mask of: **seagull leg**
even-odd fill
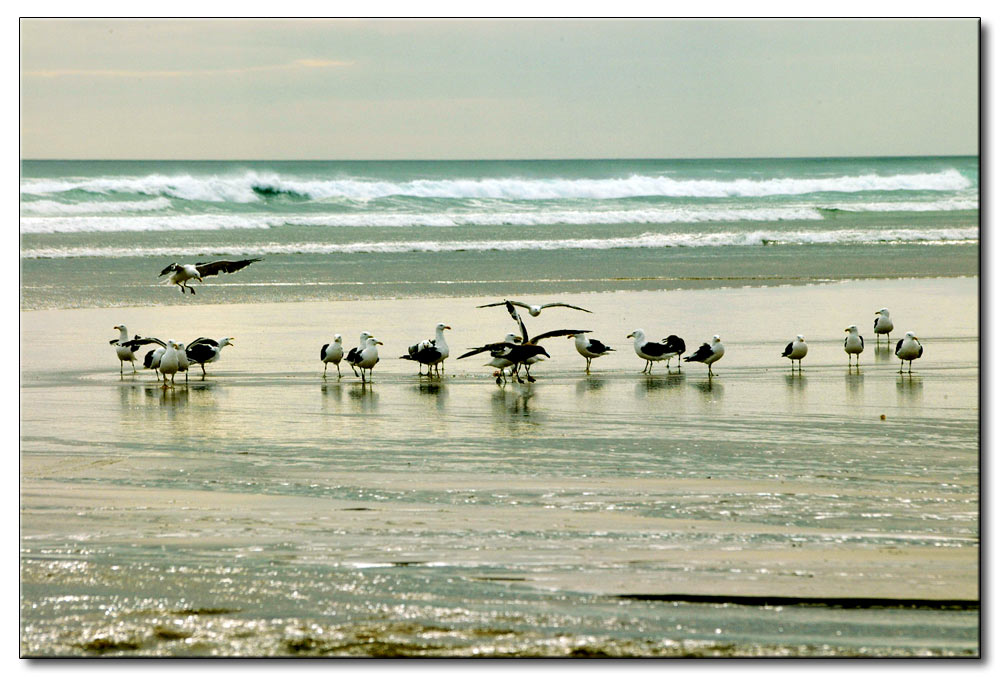
[[[326,378],[327,372],[328,363],[324,362],[324,367],[323,378]]]
[[[342,378],[341,369],[340,371],[339,361],[336,365],[338,373],[338,379],[341,378]]]

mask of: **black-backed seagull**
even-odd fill
[[[799,370],[801,371],[801,361],[806,355],[808,351],[808,346],[803,335],[800,334],[791,342],[787,344],[781,356],[790,359],[793,370],[795,366],[795,361],[798,361]]]
[[[876,335],[877,345],[878,343],[879,335],[886,335],[888,345],[890,339],[890,335],[893,328],[893,323],[890,317],[889,311],[887,308],[883,308],[875,313],[877,316],[874,321],[874,331]]]
[[[439,376],[443,368],[443,362],[449,355],[449,349],[443,333],[446,328],[450,331],[451,327],[443,323],[437,323],[434,338],[421,341],[416,344],[409,346],[407,355],[400,356],[401,358],[418,362],[418,375],[423,375],[422,370],[423,364],[428,367],[427,375],[430,376],[433,367]]]
[[[221,354],[222,348],[233,344],[234,339],[230,337],[217,340],[204,337],[199,337],[186,346],[186,356],[189,361],[200,365],[203,373],[203,378],[206,375],[205,364],[215,362],[219,360]]]
[[[178,285],[183,294],[186,289],[194,295],[196,290],[185,283],[189,280],[197,280],[203,283],[203,277],[216,275],[220,273],[234,273],[253,263],[263,260],[258,258],[235,261],[222,260],[206,263],[184,264],[172,263],[162,270],[158,277],[171,273],[165,282]]]
[[[912,360],[922,357],[923,349],[918,339],[913,332],[906,332],[903,339],[898,340],[894,354],[900,359],[900,368],[899,372],[902,373],[903,360],[908,361],[908,372],[912,372]]]
[[[844,349],[849,358],[849,366],[851,366],[851,355],[855,356],[856,365],[859,366],[860,353],[864,351],[864,342],[863,338],[860,334],[856,325],[851,325],[843,330],[848,333],[844,340]]]
[[[365,368],[369,373],[368,381],[372,381],[372,370],[379,361],[378,349],[377,345],[384,345],[371,336],[366,341],[366,347],[361,351],[359,360],[356,365],[361,371],[361,377],[363,382],[365,382]]]
[[[345,359],[351,367],[356,377],[359,376],[356,365],[361,359],[361,353],[367,346],[367,339],[372,336],[369,332],[363,330],[360,334],[359,345],[349,350]]]
[[[715,335],[712,339],[711,343],[705,343],[701,345],[695,353],[683,359],[688,362],[701,362],[707,365],[709,376],[714,375],[711,365],[723,357],[725,353],[725,348],[719,336]]]
[[[651,373],[653,362],[666,359],[669,371],[669,359],[674,356],[680,356],[687,349],[683,339],[673,334],[659,342],[650,342],[646,341],[644,329],[636,329],[625,338],[634,338],[634,349],[637,355],[646,361],[642,373]]]
[[[577,352],[586,359],[586,367],[585,372],[589,374],[592,359],[600,357],[615,350],[600,341],[586,336],[584,332],[570,335],[566,338],[573,338]]]
[[[504,301],[478,306],[476,308],[481,308],[501,306],[510,303],[516,306],[527,309],[532,317],[538,317],[543,309],[553,307],[565,307],[591,313],[592,311],[576,306],[561,302],[557,302],[535,305],[528,304],[518,301],[508,301]]]
[[[327,369],[329,363],[334,363],[337,368],[338,374],[338,378],[342,377],[339,364],[344,356],[344,352],[342,344],[342,336],[336,333],[332,344],[324,344],[321,349],[320,356],[321,360],[324,364],[324,369],[323,376],[326,377]]]

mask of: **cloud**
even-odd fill
[[[341,68],[351,66],[355,62],[320,59],[312,59],[306,58],[283,64],[266,65],[219,69],[171,70],[88,69],[53,69],[26,71],[22,73],[23,77],[51,78],[68,77],[140,78],[162,78],[226,76],[260,72],[326,68]]]

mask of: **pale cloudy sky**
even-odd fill
[[[20,139],[23,158],[192,159],[408,159],[551,158],[977,154],[979,127],[979,24],[971,20],[495,20],[475,21],[421,20],[20,20]]]

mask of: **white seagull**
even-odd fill
[[[851,325],[843,330],[848,333],[844,340],[844,349],[849,357],[849,367],[851,364],[851,354],[856,356],[855,360],[858,365],[860,356],[864,349],[864,342],[863,338],[859,333],[856,325]]]
[[[794,370],[796,359],[799,363],[799,369],[801,372],[801,361],[806,355],[808,351],[808,346],[805,341],[804,336],[800,334],[796,336],[795,340],[787,344],[781,356],[790,359],[793,370]]]
[[[675,335],[671,335],[660,342],[647,342],[645,334],[643,329],[636,329],[625,338],[634,338],[634,349],[637,355],[647,361],[641,373],[652,373],[652,366],[654,361],[666,360],[669,371],[669,359],[674,356],[680,356],[686,349],[684,341]]]
[[[165,350],[160,360],[159,366],[159,370],[163,375],[163,388],[168,388],[167,376],[170,375],[170,388],[174,385],[175,374],[180,370],[180,362],[178,346],[174,341],[168,340]]]
[[[908,361],[908,372],[912,372],[912,360],[922,357],[923,349],[918,339],[913,332],[907,332],[904,336],[904,338],[899,340],[896,346],[895,355],[901,360],[899,373],[902,373],[903,360]]]
[[[220,273],[234,273],[255,262],[261,261],[263,259],[256,258],[236,261],[230,261],[222,260],[206,263],[184,264],[172,263],[162,270],[158,277],[171,273],[164,283],[178,285],[183,294],[186,289],[194,295],[196,290],[185,283],[189,280],[197,280],[203,283],[203,277],[216,275]]]
[[[418,375],[423,375],[421,369],[424,364],[428,367],[427,375],[430,376],[432,366],[439,376],[443,367],[443,362],[449,355],[449,348],[445,340],[443,332],[446,328],[450,331],[451,327],[443,323],[437,323],[435,330],[435,338],[421,341],[416,344],[409,346],[407,355],[403,355],[400,359],[418,361]]]
[[[367,339],[373,335],[366,331],[361,331],[360,336],[359,345],[351,349],[346,356],[346,360],[351,367],[355,375],[358,376],[358,372],[356,366],[360,360],[362,351],[367,347]]]
[[[605,355],[609,352],[614,351],[614,349],[602,343],[601,341],[587,337],[583,331],[578,333],[569,335],[567,338],[573,338],[577,352],[586,359],[586,368],[585,372],[589,374],[592,359]]]
[[[369,337],[366,342],[366,347],[361,353],[357,366],[361,371],[361,376],[363,383],[365,380],[364,371],[366,368],[369,372],[368,382],[372,381],[372,370],[379,361],[378,349],[377,345],[383,345],[382,342],[378,341],[373,337]]]
[[[344,352],[342,344],[342,338],[341,334],[335,334],[333,344],[324,344],[321,349],[320,356],[321,360],[324,364],[324,379],[326,376],[327,368],[329,363],[334,363],[337,368],[338,374],[338,378],[342,377],[339,364],[344,356]]]
[[[576,306],[565,303],[558,302],[536,305],[532,305],[517,301],[509,301],[512,305],[527,309],[532,317],[538,317],[543,309],[553,307],[565,307],[591,313],[592,311]],[[507,301],[499,302],[477,306],[477,308],[482,308],[506,305]]]
[[[878,344],[879,335],[886,335],[888,344],[890,338],[890,334],[893,328],[893,323],[891,319],[887,308],[882,308],[875,313],[877,316],[874,321],[874,331],[876,335],[876,339]]]
[[[125,361],[129,361],[132,365],[133,373],[136,373],[135,364],[135,351],[142,346],[155,343],[161,346],[166,345],[160,340],[155,338],[135,336],[130,341],[128,338],[128,333],[125,325],[117,325],[112,328],[119,330],[120,334],[119,339],[112,339],[109,343],[115,347],[117,357],[120,361],[120,374],[123,374],[123,365]]]
[[[725,353],[725,348],[721,340],[719,335],[713,336],[711,344],[707,343],[702,344],[695,353],[685,358],[684,361],[691,362],[701,362],[707,365],[710,377],[715,374],[711,370],[711,365],[723,357]]]
[[[203,378],[206,374],[205,369],[205,364],[215,362],[219,360],[222,348],[233,344],[234,339],[231,337],[221,339],[217,341],[210,338],[200,337],[189,343],[186,349],[186,356],[189,361],[200,365],[203,373]],[[163,372],[161,359],[161,373]]]

